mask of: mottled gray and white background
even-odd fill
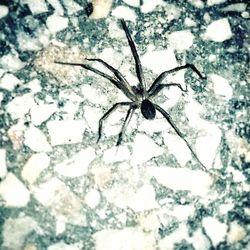
[[[249,75],[249,8],[247,1],[199,0],[174,1],[169,0],[92,0],[0,0],[0,250],[93,250],[151,250],[190,249],[200,250],[215,249],[236,250],[249,249],[250,198],[249,193],[250,135],[249,114],[250,98]],[[83,58],[101,58],[119,70],[133,86],[137,84],[133,58],[120,22],[119,18],[124,18],[140,54],[146,81],[148,87],[161,72],[188,63],[193,63],[208,79],[202,80],[190,70],[183,70],[169,76],[164,83],[177,82],[188,89],[188,93],[182,93],[179,88],[164,89],[152,100],[168,112],[207,169],[203,170],[184,143],[159,113],[154,120],[145,120],[138,109],[132,119],[122,144],[116,148],[116,141],[128,108],[120,108],[105,121],[102,139],[97,145],[98,120],[115,103],[128,100],[113,84],[101,77],[78,67],[55,64],[54,61],[86,63]],[[92,66],[113,75],[99,64],[92,62]]]

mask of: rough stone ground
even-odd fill
[[[249,8],[243,0],[231,5],[225,0],[206,0],[168,1],[94,0],[90,2],[78,0],[3,0],[0,6],[0,230],[0,250],[62,250],[74,250],[85,249],[110,250],[193,249],[197,250],[216,249],[249,249],[249,185],[250,141],[249,113],[250,100],[249,75]],[[97,145],[98,119],[115,103],[127,100],[124,95],[107,80],[81,68],[54,64],[55,60],[67,62],[84,62],[85,57],[101,58],[120,70],[132,86],[137,84],[133,58],[120,22],[120,17],[125,19],[140,55],[148,87],[161,72],[186,63],[193,63],[208,79],[203,80],[189,70],[181,71],[168,77],[165,82],[176,82],[189,89],[184,95],[179,88],[164,89],[152,100],[170,113],[177,127],[181,130],[203,164],[208,168],[205,172],[184,143],[160,114],[152,121],[144,120],[139,110],[135,113],[127,130],[123,143],[117,148],[115,144],[128,108],[120,108],[105,122],[103,137]],[[96,62],[90,65],[111,74]]]

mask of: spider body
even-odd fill
[[[152,120],[155,118],[156,114],[156,110],[153,104],[150,100],[146,99],[144,99],[143,101],[142,99],[141,106],[141,112],[145,119]]]
[[[75,63],[55,61],[55,63],[64,65],[79,66],[87,70],[91,71],[108,80],[124,93],[131,101],[127,102],[120,102],[113,105],[99,120],[98,137],[97,142],[99,141],[102,135],[103,122],[118,108],[122,106],[128,106],[128,110],[120,132],[118,136],[117,146],[121,144],[126,129],[136,109],[140,108],[142,114],[145,119],[150,120],[154,120],[157,110],[165,118],[179,137],[184,141],[194,157],[200,164],[205,171],[207,171],[205,166],[201,162],[184,136],[176,126],[168,112],[155,103],[151,102],[151,97],[155,96],[164,88],[174,86],[179,88],[183,92],[187,92],[187,88],[183,89],[179,83],[168,83],[166,84],[162,83],[166,76],[177,71],[185,69],[190,69],[202,79],[206,79],[193,64],[187,64],[161,73],[154,81],[151,86],[147,89],[146,86],[143,72],[139,56],[125,21],[122,18],[121,23],[122,27],[126,35],[135,63],[135,70],[139,82],[138,86],[131,86],[120,72],[116,69],[101,59],[95,58],[90,59],[86,58],[87,61],[91,61],[98,62],[112,72],[112,76],[93,67],[88,64],[80,63]]]

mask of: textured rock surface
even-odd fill
[[[0,232],[0,249],[7,250],[119,250],[192,249],[199,250],[222,249],[237,250],[250,249],[249,218],[249,193],[250,133],[249,120],[250,94],[248,68],[249,38],[249,9],[244,0],[234,4],[224,0],[206,0],[171,1],[165,0],[122,1],[102,0],[85,1],[67,0],[8,0],[0,3]],[[115,103],[129,101],[125,95],[108,80],[81,67],[55,64],[55,61],[79,63],[86,63],[104,73],[116,78],[111,71],[99,62],[86,62],[85,58],[100,58],[119,70],[131,85],[138,84],[133,57],[119,18],[125,19],[140,56],[147,89],[160,73],[188,63],[193,63],[206,79],[202,79],[189,68],[168,74],[161,84],[177,83],[181,85],[163,88],[152,100],[171,115],[174,125],[170,125],[158,111],[154,120],[147,120],[142,117],[140,110],[136,110],[125,132],[122,143],[117,148],[116,143],[129,106],[121,106],[103,122],[103,133],[97,144],[99,120]],[[172,126],[178,128],[208,171],[203,170],[183,139],[178,136]],[[189,90],[184,93],[180,88]]]

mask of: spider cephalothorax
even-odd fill
[[[99,121],[98,137],[97,141],[99,141],[101,137],[102,133],[103,121],[107,119],[113,111],[114,112],[119,106],[127,106],[129,107],[121,130],[118,136],[117,145],[121,144],[123,136],[128,125],[134,113],[135,109],[140,108],[142,114],[145,118],[150,120],[154,119],[156,115],[156,111],[160,112],[163,116],[169,123],[174,130],[180,138],[185,141],[186,144],[195,158],[200,163],[204,170],[206,170],[205,166],[202,164],[189,144],[183,135],[174,123],[170,115],[165,110],[155,103],[151,102],[151,97],[157,95],[162,89],[166,87],[175,86],[179,88],[182,92],[187,92],[187,89],[183,89],[181,85],[177,83],[168,83],[166,84],[162,83],[166,76],[177,71],[188,68],[195,72],[201,79],[206,79],[198,70],[193,64],[188,64],[181,66],[175,68],[167,71],[162,72],[154,81],[151,86],[147,90],[146,86],[143,72],[139,56],[136,49],[135,45],[130,34],[127,26],[124,20],[122,18],[121,23],[126,35],[135,63],[135,67],[136,73],[139,83],[137,87],[132,87],[120,72],[116,69],[101,59],[85,59],[88,61],[95,61],[100,63],[113,73],[113,77],[93,67],[88,64],[64,62],[55,61],[56,63],[66,65],[79,66],[86,69],[91,71],[107,79],[123,92],[131,101],[127,102],[120,102],[115,104],[103,115]]]

